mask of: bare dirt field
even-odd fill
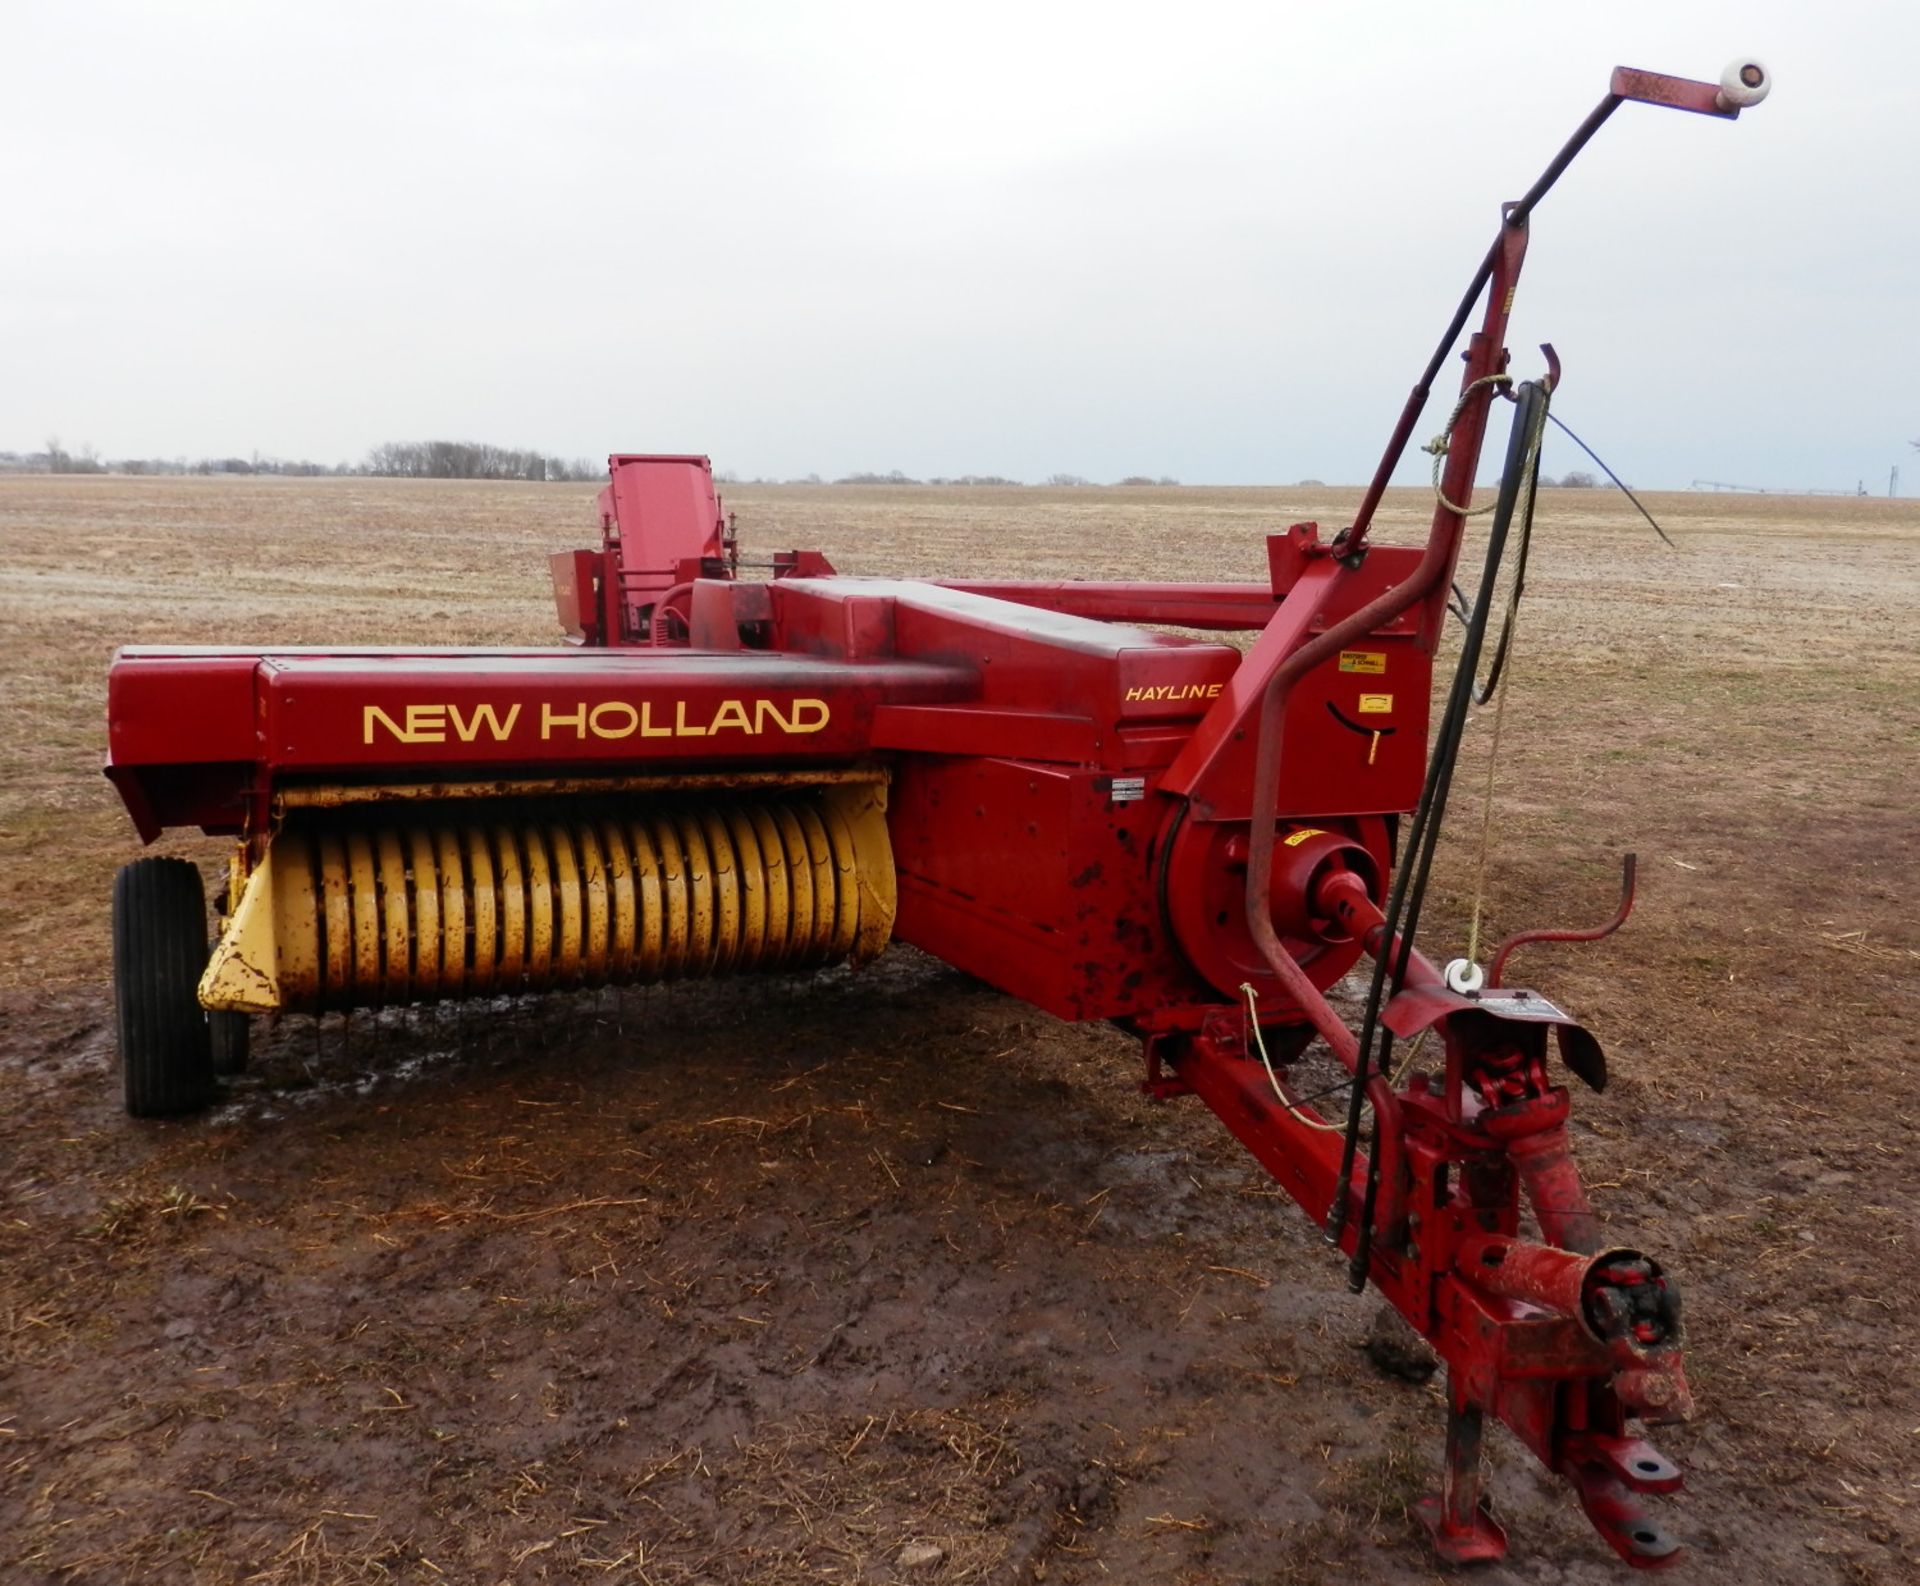
[[[1300,1217],[1197,1102],[1147,1103],[1126,1037],[1057,1023],[901,947],[866,970],[281,1025],[210,1116],[138,1125],[119,1112],[106,967],[109,880],[138,845],[101,775],[103,669],[119,642],[545,642],[555,636],[543,558],[590,540],[591,488],[358,481],[0,478],[0,1579],[25,1582],[1224,1582],[1425,1581],[1438,1575],[1406,1508],[1436,1469],[1439,1392],[1379,1377],[1357,1347],[1373,1315]],[[1622,850],[1640,853],[1643,902],[1627,929],[1599,947],[1538,949],[1523,975],[1577,1010],[1611,1047],[1614,1086],[1576,1099],[1581,1160],[1618,1237],[1660,1255],[1685,1285],[1698,1421],[1659,1438],[1690,1474],[1672,1526],[1694,1544],[1685,1580],[1892,1584],[1920,1578],[1920,1310],[1910,1218],[1920,1206],[1920,503],[1699,496],[1654,498],[1680,545],[1664,548],[1616,495],[1567,491],[1545,497],[1496,785],[1490,931],[1606,916]],[[1353,492],[1273,490],[914,490],[733,489],[751,548],[820,547],[849,573],[1260,577],[1263,531],[1351,511]],[[1496,1440],[1494,1494],[1515,1546],[1488,1584],[1619,1578],[1566,1491]],[[1471,733],[1427,946],[1444,957],[1461,943],[1488,733]],[[1390,537],[1412,538],[1430,498],[1391,497]],[[218,845],[167,839],[213,868]]]

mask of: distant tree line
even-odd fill
[[[90,443],[71,450],[52,437],[38,453],[0,452],[0,472],[69,474],[365,476],[481,480],[587,482],[605,477],[605,466],[584,458],[563,458],[529,449],[505,447],[483,442],[436,440],[385,443],[371,449],[363,463],[325,464],[267,457],[255,452],[249,457],[102,460]],[[895,469],[884,472],[859,470],[831,480],[835,486],[906,486],[1025,487],[1025,481],[991,473],[917,478]],[[717,470],[715,480],[727,485],[824,485],[829,482],[816,472],[800,478],[745,477],[732,470]],[[1593,473],[1577,469],[1558,478],[1542,475],[1542,486],[1569,489],[1595,489],[1600,483]],[[1115,481],[1121,487],[1173,487],[1180,483],[1175,477],[1134,474]],[[1049,488],[1091,487],[1097,482],[1078,474],[1058,471],[1041,482]],[[1299,487],[1321,487],[1321,480],[1305,479]]]
[[[817,473],[791,478],[764,476],[748,477],[731,470],[718,470],[714,476],[719,484],[835,486],[898,486],[1027,487],[1027,481],[995,474],[965,474],[957,476],[930,476],[923,479],[895,469],[886,472],[862,471],[840,476],[829,481]],[[1097,482],[1087,477],[1070,473],[1054,473],[1041,482],[1048,488],[1091,487]],[[1177,486],[1180,481],[1169,476],[1153,477],[1138,475],[1121,479],[1118,484],[1128,486]]]
[[[107,468],[91,445],[85,443],[75,452],[68,451],[56,437],[48,440],[43,452],[29,455],[28,461],[40,464],[38,468],[31,470],[60,474],[93,474],[105,472]],[[12,457],[18,454],[0,454]]]
[[[477,480],[584,481],[599,478],[606,469],[585,459],[565,459],[526,449],[497,446],[490,443],[432,440],[417,442],[388,442],[370,450],[364,472],[375,476]]]
[[[251,456],[102,459],[91,444],[70,449],[52,437],[39,452],[0,451],[0,473],[171,475],[375,476],[571,482],[603,478],[605,467],[581,458],[561,458],[525,449],[507,448],[483,443],[436,441],[388,443],[374,448],[363,462],[330,464],[265,456],[255,451]]]
[[[0,473],[77,474],[117,474],[143,476],[228,475],[353,476],[366,470],[348,463],[328,465],[307,460],[289,460],[262,456],[189,459],[185,457],[100,459],[91,447],[72,453],[59,449],[29,453],[0,451]]]
[[[38,452],[0,451],[0,473],[168,475],[284,475],[307,476],[352,475],[364,471],[349,463],[327,464],[262,456],[190,459],[186,457],[102,459],[90,443],[71,450],[53,438]]]
[[[371,449],[363,461],[328,464],[253,454],[249,456],[103,459],[90,443],[70,449],[53,437],[37,452],[0,451],[0,473],[96,474],[232,476],[271,475],[310,477],[347,476],[514,481],[587,482],[605,478],[605,465],[582,458],[564,458],[529,449],[506,447],[483,442],[439,440],[386,442]],[[1026,488],[1026,481],[996,474],[915,477],[895,468],[886,472],[858,471],[833,478],[832,485],[999,487]],[[799,478],[745,477],[734,471],[716,470],[716,480],[723,484],[824,486],[830,482],[817,472]],[[1097,482],[1077,473],[1057,472],[1041,481],[1046,488],[1092,487]],[[1120,486],[1177,486],[1175,477],[1137,474],[1116,481]],[[1562,485],[1594,484],[1590,475],[1569,475]]]

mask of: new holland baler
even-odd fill
[[[1632,1429],[1688,1415],[1676,1285],[1653,1259],[1607,1242],[1568,1150],[1565,1071],[1598,1090],[1607,1064],[1597,1040],[1544,995],[1501,983],[1510,950],[1440,968],[1412,945],[1460,738],[1477,696],[1499,568],[1517,595],[1556,360],[1531,382],[1511,375],[1506,330],[1535,205],[1618,105],[1633,99],[1731,119],[1769,87],[1758,63],[1737,62],[1717,86],[1626,70],[1531,190],[1514,203],[1407,404],[1354,519],[1333,533],[1300,523],[1268,535],[1251,578],[1226,583],[891,581],[840,576],[818,552],[781,553],[747,578],[704,457],[616,455],[599,502],[601,545],[552,558],[565,645],[544,649],[127,648],[110,671],[110,775],[144,840],[186,826],[234,841],[213,947],[198,869],[181,858],[142,858],[121,871],[114,895],[115,979],[126,1104],[137,1116],[191,1112],[245,1059],[247,1019],[856,963],[906,941],[1062,1019],[1112,1021],[1139,1038],[1149,1093],[1202,1099],[1345,1254],[1354,1288],[1371,1283],[1439,1353],[1450,1384],[1445,1484],[1423,1510],[1442,1555],[1457,1561],[1499,1557],[1506,1539],[1482,1500],[1480,1441],[1489,1414],[1572,1486],[1600,1534],[1628,1563],[1657,1567],[1679,1554],[1638,1498],[1679,1488],[1680,1472]],[[1435,510],[1423,545],[1374,544],[1370,521],[1430,393],[1478,308],[1436,457]],[[1490,412],[1504,400],[1514,413],[1477,596],[1458,595],[1455,573]],[[1464,625],[1459,662],[1436,698],[1433,665],[1450,614]],[[1315,1041],[1347,1078],[1309,1094],[1297,1070]],[[1326,994],[1359,968],[1357,1030]],[[1208,635],[1254,633],[1245,651]]]

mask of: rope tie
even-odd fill
[[[1249,982],[1243,982],[1240,987],[1247,1003],[1242,1026],[1251,1036],[1275,1097],[1295,1120],[1310,1129],[1330,1133],[1344,1133],[1345,1126],[1308,1115],[1288,1097],[1280,1082],[1268,1052],[1259,1022],[1255,987]]]
[[[1432,483],[1437,500],[1449,511],[1465,519],[1491,512],[1497,504],[1497,498],[1476,510],[1454,504],[1444,494],[1442,475],[1445,460],[1450,448],[1452,433],[1469,402],[1479,389],[1490,386],[1510,386],[1513,380],[1509,374],[1497,373],[1474,380],[1462,393],[1450,414],[1442,431],[1421,448],[1433,456]]]
[[[1489,865],[1495,779],[1508,686],[1513,668],[1511,663],[1517,640],[1517,622],[1524,582],[1525,539],[1509,591],[1502,644],[1496,660],[1500,672],[1494,687],[1494,710],[1483,794],[1476,870],[1465,956],[1468,962],[1477,965]],[[1521,521],[1530,528],[1537,489],[1543,425],[1523,463],[1526,493]]]
[[[1469,963],[1479,963],[1481,928],[1489,865],[1491,826],[1494,803],[1495,772],[1498,762],[1502,726],[1511,668],[1504,668],[1496,690],[1494,712],[1483,795],[1476,870],[1465,956]],[[1509,618],[1517,622],[1517,612]]]

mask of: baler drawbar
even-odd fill
[[[1200,1097],[1446,1365],[1449,1409],[1444,1486],[1422,1509],[1440,1553],[1452,1562],[1501,1557],[1507,1542],[1482,1496],[1481,1441],[1489,1414],[1572,1487],[1600,1535],[1629,1564],[1671,1564],[1680,1550],[1639,1501],[1680,1488],[1681,1473],[1632,1428],[1689,1416],[1676,1284],[1655,1259],[1607,1241],[1569,1151],[1569,1095],[1549,1056],[1597,1091],[1608,1075],[1600,1043],[1541,993],[1502,984],[1507,956],[1524,939],[1594,937],[1624,921],[1632,894],[1602,932],[1528,932],[1493,953],[1491,975],[1463,959],[1439,968],[1413,942],[1502,566],[1512,589],[1531,525],[1541,434],[1559,368],[1516,382],[1504,340],[1534,208],[1582,145],[1628,99],[1730,118],[1768,92],[1764,68],[1741,60],[1715,85],[1626,70],[1529,192],[1503,209],[1498,235],[1406,405],[1354,520],[1327,539],[1309,522],[1267,536],[1262,576],[1232,583],[1004,582],[844,578],[816,551],[745,564],[703,456],[615,455],[599,501],[601,545],[554,556],[551,570],[566,646],[547,649],[124,648],[109,674],[109,774],[144,840],[183,826],[235,840],[213,946],[198,868],[182,858],[142,858],[122,870],[114,891],[115,992],[126,1107],[140,1117],[193,1112],[246,1060],[248,1019],[864,962],[901,939],[1062,1019],[1113,1021],[1140,1039],[1149,1094]],[[1438,502],[1423,546],[1375,545],[1370,521],[1434,385],[1477,310],[1435,477]],[[1458,607],[1466,636],[1436,724],[1432,676],[1494,401],[1511,401],[1514,421],[1477,598]],[[1357,1031],[1326,994],[1359,965],[1366,978]],[[1329,1092],[1303,1080],[1310,1046],[1347,1076]],[[1246,653],[1207,634],[1255,632]]]

